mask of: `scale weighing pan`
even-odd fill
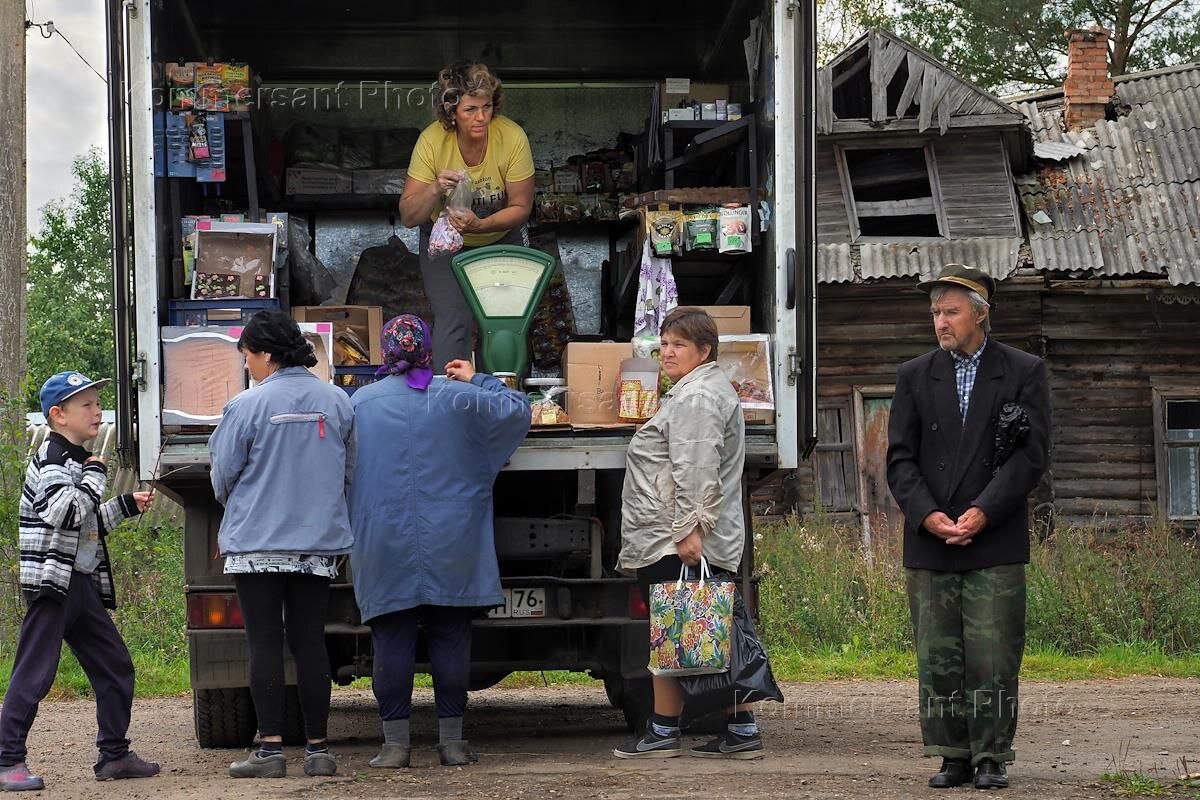
[[[528,365],[528,332],[536,309],[554,273],[555,258],[535,249],[512,245],[490,245],[454,255],[450,266],[480,329],[481,353],[484,367],[489,373],[509,372],[522,376]]]

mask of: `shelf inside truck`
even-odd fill
[[[633,433],[632,427],[627,426],[613,429],[591,429],[567,432],[558,431],[558,435],[544,436],[535,434],[528,437],[506,465],[505,470],[535,471],[542,470],[624,469],[625,454]],[[193,482],[200,478],[207,480],[207,467],[209,460],[207,437],[195,435],[172,437],[163,447],[158,470],[160,475],[171,475],[181,482]],[[774,465],[777,452],[775,427],[767,425],[748,425],[746,429],[746,461],[748,466],[769,467]]]

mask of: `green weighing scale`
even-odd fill
[[[478,248],[453,256],[451,268],[480,329],[483,367],[491,373],[508,372],[522,377],[528,365],[528,332],[536,309],[554,273],[555,259],[540,251],[515,245],[492,245]]]

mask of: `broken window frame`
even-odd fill
[[[853,242],[920,241],[940,241],[948,238],[948,228],[938,175],[932,140],[925,138],[911,138],[907,137],[835,143],[834,148],[836,161]],[[899,149],[922,150],[924,154],[933,207],[933,214],[936,218],[939,232],[936,236],[887,236],[863,235],[859,221],[858,204],[855,198],[846,156],[847,150],[895,150]]]
[[[1197,451],[1197,458],[1200,458],[1200,440],[1171,440],[1168,436],[1168,404],[1175,402],[1200,402],[1200,381],[1182,380],[1178,378],[1151,378],[1152,392],[1158,509],[1162,520],[1189,528],[1200,528],[1200,508],[1196,515],[1179,515],[1171,513],[1171,451],[1192,449]]]

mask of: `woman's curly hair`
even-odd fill
[[[485,64],[464,61],[447,66],[439,72],[434,94],[433,108],[436,116],[446,130],[453,130],[455,126],[455,111],[458,105],[465,96],[490,96],[494,113],[499,111],[503,94],[502,83]]]

